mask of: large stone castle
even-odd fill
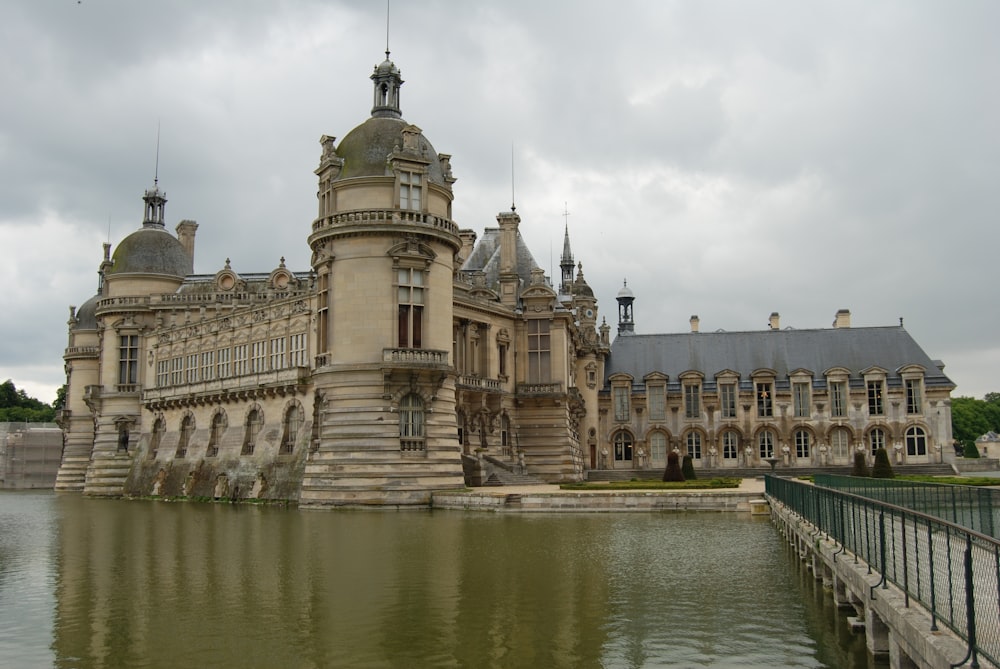
[[[389,56],[372,73],[374,100],[370,117],[340,140],[324,134],[318,168],[318,211],[308,238],[312,267],[297,272],[282,260],[270,272],[240,272],[228,262],[212,275],[193,274],[197,223],[181,220],[172,235],[166,228],[166,196],[157,183],[144,194],[143,226],[103,253],[98,293],[71,312],[65,361],[68,378],[67,408],[60,416],[66,443],[55,489],[98,495],[146,495],[293,500],[304,506],[365,505],[427,505],[432,491],[482,484],[501,475],[527,475],[546,482],[579,481],[590,469],[662,469],[669,450],[690,454],[700,468],[751,467],[782,456],[787,467],[848,462],[853,449],[894,448],[898,462],[940,460],[942,445],[950,442],[950,392],[954,386],[902,328],[851,328],[843,313],[831,330],[779,330],[750,333],[697,333],[658,335],[634,335],[633,296],[627,287],[618,294],[618,335],[613,346],[566,232],[558,281],[544,275],[520,233],[520,216],[511,208],[480,236],[452,221],[453,175],[449,154],[437,153],[420,128],[403,120],[399,100],[402,77]]]

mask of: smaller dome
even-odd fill
[[[123,239],[116,248],[112,257],[113,264],[107,273],[111,276],[130,273],[143,274],[159,274],[183,278],[192,272],[192,260],[178,239],[165,230],[154,227],[144,227],[132,233]]]
[[[387,58],[375,68],[375,73],[378,75],[393,75],[400,76],[400,71],[391,60]]]
[[[623,287],[618,293],[616,297],[619,298],[634,298],[634,294],[628,287],[626,282]]]
[[[102,295],[96,294],[83,303],[75,312],[76,322],[72,329],[77,330],[97,330],[96,307]]]

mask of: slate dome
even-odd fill
[[[387,157],[395,150],[403,146],[403,129],[410,124],[399,118],[373,116],[349,132],[340,143],[336,150],[337,155],[345,161],[340,175],[341,179],[370,176],[386,176],[392,173],[387,168]],[[432,182],[445,185],[444,173],[436,152],[430,142],[421,134],[418,138],[418,149],[423,159],[431,161],[428,167],[428,179]]]
[[[111,276],[130,273],[167,275],[182,278],[192,272],[192,260],[178,239],[165,230],[154,227],[145,227],[132,233],[123,239],[116,248],[112,257],[113,265],[108,271]]]

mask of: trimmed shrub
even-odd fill
[[[683,482],[685,479],[680,464],[679,458],[676,452],[669,452],[667,458],[667,463],[663,478],[663,481],[670,482]]]
[[[885,448],[879,448],[876,450],[874,462],[871,473],[871,477],[876,478],[895,478],[887,452]]]
[[[693,459],[691,455],[684,455],[682,462],[682,473],[685,480],[694,480],[697,478],[695,470],[693,466]]]
[[[970,440],[965,443],[964,448],[964,458],[980,458],[981,455],[974,441]]]
[[[865,455],[863,451],[855,451],[853,466],[851,473],[851,476],[862,477],[869,477],[870,474]]]

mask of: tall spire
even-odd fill
[[[563,250],[560,261],[561,275],[561,292],[568,294],[572,292],[573,275],[573,271],[575,264],[573,255],[571,250],[570,241],[568,230],[568,206],[564,205],[564,216],[566,220],[565,225]]]
[[[156,155],[154,173],[154,184],[152,189],[147,189],[143,197],[145,204],[145,209],[143,223],[143,228],[154,228],[165,229],[165,205],[167,201],[165,196],[165,192],[161,192],[158,187],[158,170],[160,135],[160,126],[158,121],[156,148]]]

